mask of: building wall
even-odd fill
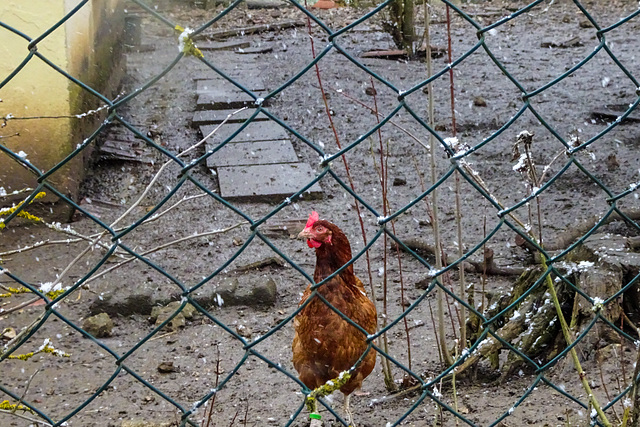
[[[122,0],[93,0],[84,5],[76,14],[37,45],[38,51],[57,66],[109,98],[113,97],[122,71],[120,65],[121,45],[124,23]],[[0,118],[10,114],[16,117],[70,116],[100,107],[104,103],[35,57],[0,90]],[[104,112],[101,116],[82,119],[70,118],[46,118],[23,120],[8,120],[5,127],[0,128],[0,142],[16,153],[24,151],[29,161],[45,172],[68,155],[106,116]],[[3,0],[0,4],[0,20],[32,38],[38,37],[78,4],[79,0]],[[0,27],[0,81],[4,80],[28,54],[28,41]],[[8,192],[36,185],[34,175],[4,154],[0,152],[0,185]],[[86,156],[81,156],[55,173],[51,178],[57,189],[72,197],[76,197],[83,173]]]

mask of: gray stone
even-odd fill
[[[275,9],[285,7],[289,5],[288,3],[283,1],[277,0],[247,0],[246,3],[248,9]]]
[[[204,110],[195,112],[192,121],[192,126],[197,127],[204,125],[217,125],[223,122],[231,114],[238,110],[231,109],[229,110]],[[228,118],[227,123],[242,123],[254,114],[255,110],[251,109],[245,109]],[[265,121],[270,119],[267,116],[260,112],[252,121]]]
[[[294,149],[290,141],[286,140],[282,141],[269,141],[229,143],[207,159],[207,167],[233,166],[282,163],[296,163],[298,159]],[[213,148],[213,145],[207,145],[207,149]]]
[[[198,49],[203,50],[209,51],[224,50],[229,50],[241,48],[246,48],[250,46],[250,41],[245,40],[243,41],[237,41],[215,42],[199,42],[195,45],[197,45]]]
[[[215,289],[213,293],[213,299],[211,303],[214,305],[222,306],[227,305],[237,305],[237,302],[235,300],[235,293],[239,283],[237,278],[231,278],[226,280]]]
[[[277,287],[275,281],[269,277],[264,283],[256,284],[253,286],[239,286],[236,292],[236,299],[240,305],[246,305],[251,307],[255,306],[274,305],[276,301],[277,293]]]
[[[277,287],[275,281],[270,278],[263,283],[253,283],[254,279],[250,279],[246,276],[239,278],[230,278],[226,280],[213,291],[214,298],[211,305],[218,306],[236,306],[240,305],[253,307],[256,306],[275,305],[277,294]]]
[[[221,196],[228,200],[249,201],[261,201],[275,203],[279,203],[296,192],[313,179],[315,174],[307,163],[288,163],[283,164],[219,167],[218,172]],[[303,198],[322,198],[322,190],[317,182],[303,194]]]
[[[102,313],[106,313],[110,315],[120,315],[127,316],[133,314],[149,314],[154,305],[165,304],[170,301],[169,296],[161,292],[157,292],[155,288],[144,283],[143,285],[138,287],[130,294],[126,292],[100,293],[93,301],[89,309],[92,315]]]
[[[281,126],[277,122],[270,121],[268,122],[251,122],[237,135],[231,141],[236,142],[267,141],[276,140],[284,140],[289,139],[289,133]],[[228,138],[242,126],[242,123],[227,123],[221,127],[215,134],[215,142],[222,142]],[[207,125],[199,127],[203,136],[207,135],[217,127],[214,125]]]
[[[96,338],[108,337],[112,335],[112,330],[114,326],[113,322],[107,313],[101,313],[100,314],[86,318],[83,322],[82,328],[87,332]]]
[[[196,110],[239,109],[246,106],[255,106],[255,100],[248,94],[236,88],[232,88],[224,87],[225,88],[220,88],[198,95],[196,103]],[[259,97],[267,95],[266,91],[255,91],[254,94]],[[263,105],[267,106],[270,101],[264,100]]]

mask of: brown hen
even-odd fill
[[[354,365],[367,349],[366,337],[362,332],[342,318],[319,298],[314,297],[310,303],[300,311],[294,320],[295,334],[292,347],[294,368],[298,371],[300,380],[310,389],[315,389],[330,380],[335,380],[343,371],[347,371]],[[352,264],[317,289],[318,293],[344,314],[370,334],[376,333],[377,319],[375,306],[368,298],[362,282],[355,276]],[[316,265],[313,279],[317,284],[353,259],[350,244],[344,233],[336,225],[324,220],[320,220],[317,213],[313,212],[310,216],[305,228],[297,237],[307,239],[307,244],[316,250]],[[344,403],[349,425],[354,425],[349,406],[350,393],[361,387],[363,381],[373,370],[376,360],[376,352],[372,348],[351,375],[349,381],[339,389],[345,396]],[[304,303],[311,295],[311,289],[309,285],[302,296],[300,304]]]

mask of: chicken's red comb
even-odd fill
[[[315,211],[313,211],[310,215],[305,226],[305,228],[309,228],[314,226],[315,222],[319,220],[319,214]]]

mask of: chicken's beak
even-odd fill
[[[298,239],[310,239],[313,237],[309,228],[305,228],[297,235]]]

